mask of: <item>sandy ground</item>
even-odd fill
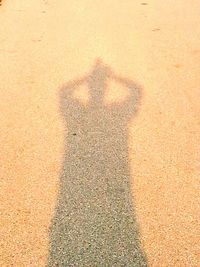
[[[146,254],[149,266],[161,267],[170,266],[190,267],[199,266],[197,229],[198,225],[198,198],[199,158],[200,102],[200,25],[199,21],[200,7],[199,0],[184,1],[180,0],[113,1],[107,0],[56,1],[52,0],[3,0],[0,9],[0,133],[1,156],[0,161],[0,197],[1,201],[0,242],[0,266],[46,266],[49,248],[49,226],[54,213],[59,184],[59,177],[62,164],[64,136],[64,126],[59,111],[59,91],[61,86],[69,81],[83,76],[91,70],[97,57],[110,66],[114,72],[133,81],[141,86],[143,93],[139,112],[129,125],[129,155],[133,186],[133,194],[142,247]],[[112,91],[111,98],[120,97],[116,90],[118,85],[110,83]]]

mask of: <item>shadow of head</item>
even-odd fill
[[[141,88],[132,81],[130,79],[124,78],[114,73],[109,66],[105,65],[100,59],[97,59],[90,73],[86,74],[85,76],[75,80],[69,82],[61,88],[60,93],[60,101],[61,113],[64,115],[73,110],[79,109],[79,113],[82,109],[90,111],[98,110],[102,112],[108,111],[112,113],[117,113],[119,117],[126,118],[136,114],[137,111],[140,104],[142,94],[141,93]],[[84,88],[82,92],[84,92],[78,96],[74,93],[76,93],[78,88]],[[80,95],[82,96],[82,100],[80,96]]]

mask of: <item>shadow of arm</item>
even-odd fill
[[[127,88],[128,92],[128,95],[126,99],[120,103],[115,104],[112,108],[117,110],[118,114],[129,117],[135,115],[136,115],[137,112],[141,103],[142,95],[142,90],[140,86],[129,79],[110,73],[109,77],[117,83],[122,85],[122,86]]]
[[[76,110],[80,110],[80,109],[84,108],[84,107],[81,102],[76,99],[75,99],[73,94],[76,88],[83,84],[87,82],[87,77],[83,77],[83,78],[76,80],[71,81],[66,84],[62,86],[59,92],[60,110],[61,114],[66,118],[67,115],[72,114],[72,112],[76,112]]]

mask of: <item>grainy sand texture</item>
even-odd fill
[[[2,0],[0,4],[0,205],[0,266],[5,267],[71,267],[143,267],[200,267],[198,230],[200,149],[200,4],[199,0],[166,0],[127,1],[113,0],[33,0]]]

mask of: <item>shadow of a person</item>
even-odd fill
[[[48,266],[104,267],[125,266],[147,266],[146,260],[140,244],[138,229],[134,213],[131,190],[128,151],[128,122],[136,113],[140,100],[140,91],[133,82],[119,77],[112,73],[108,67],[97,61],[90,75],[81,79],[67,84],[60,92],[60,100],[61,112],[66,123],[65,154],[60,179],[60,186],[55,214],[50,229],[50,245]],[[103,99],[109,78],[129,89],[129,97],[121,103],[106,105]],[[88,85],[90,99],[86,106],[73,97],[73,91],[82,84]]]

